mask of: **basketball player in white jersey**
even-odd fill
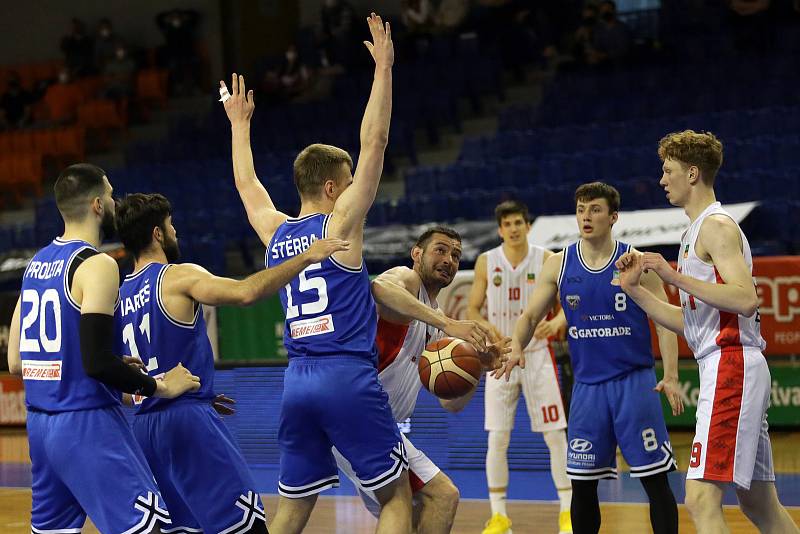
[[[722,143],[712,134],[687,130],[665,136],[659,143],[658,154],[663,162],[661,184],[671,205],[683,207],[691,222],[681,241],[677,271],[659,254],[634,252],[621,257],[617,263],[623,288],[654,321],[684,336],[698,361],[700,376],[700,394],[697,405],[697,420],[686,483],[686,503],[698,531],[710,534],[729,532],[723,516],[722,499],[726,485],[733,484],[742,510],[762,533],[793,533],[800,532],[777,498],[766,412],[769,405],[771,381],[768,365],[762,353],[766,344],[761,336],[757,294],[752,274],[752,257],[747,239],[737,224],[715,199],[714,180],[722,161]],[[680,290],[681,308],[661,301],[639,284],[641,272],[654,270],[663,281]]]
[[[507,451],[520,391],[524,394],[532,431],[542,433],[550,453],[552,475],[560,500],[559,532],[572,532],[570,517],[571,485],[566,473],[567,446],[565,429],[567,424],[553,355],[546,339],[566,323],[563,314],[559,314],[551,321],[544,321],[537,327],[536,338],[526,349],[527,367],[513,370],[510,381],[487,379],[485,391],[485,428],[489,434],[486,467],[492,515],[482,534],[504,534],[510,531],[511,522],[506,513],[506,497],[509,476],[508,472]],[[504,240],[501,245],[479,256],[475,266],[475,274],[468,305],[467,318],[480,322],[493,332],[495,338],[512,335],[517,320],[524,310],[544,261],[552,255],[549,250],[528,244],[527,237],[530,225],[527,207],[518,201],[505,201],[495,208],[499,236]],[[480,312],[485,302],[488,310],[488,322]]]
[[[377,335],[379,379],[387,395],[396,422],[403,422],[412,415],[421,386],[417,360],[427,344],[446,335],[469,341],[477,348],[486,369],[498,368],[507,353],[509,338],[494,345],[488,345],[489,334],[483,326],[472,320],[454,320],[441,313],[436,299],[440,290],[450,284],[457,273],[461,255],[461,237],[455,230],[445,227],[431,227],[421,234],[411,251],[413,267],[395,267],[384,272],[372,282],[372,292],[378,307],[379,317]],[[409,476],[415,500],[414,521],[417,534],[445,534],[450,532],[459,500],[459,491],[449,478],[422,452],[403,435],[409,461]],[[380,508],[374,493],[358,489],[366,506],[376,517]],[[339,468],[359,487],[357,480],[348,462],[334,450]]]

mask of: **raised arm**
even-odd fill
[[[341,195],[337,200],[329,224],[328,235],[349,240],[354,244],[350,254],[336,256],[352,266],[361,262],[364,219],[375,198],[383,168],[385,150],[388,143],[389,130],[392,107],[392,69],[394,54],[390,27],[388,22],[384,24],[380,17],[374,14],[367,19],[373,42],[364,42],[375,62],[374,78],[370,95],[361,124],[360,135],[361,148],[352,184]]]
[[[752,316],[758,308],[758,297],[751,273],[745,262],[742,250],[742,243],[740,231],[734,222],[726,216],[712,216],[703,221],[697,241],[697,252],[702,257],[706,253],[711,259],[720,280],[716,283],[705,282],[677,272],[671,266],[660,254],[645,253],[642,264],[644,269],[652,269],[666,282],[675,286],[707,304],[720,310],[748,317]]]
[[[487,273],[487,253],[482,253],[477,259],[475,264],[473,281],[470,292],[467,305],[467,318],[480,324],[490,333],[492,341],[497,341],[503,337],[494,325],[493,325],[482,316],[481,311],[486,298],[486,292],[488,284]]]
[[[644,255],[637,251],[631,251],[620,257],[615,264],[620,271],[620,277],[621,287],[658,326],[662,326],[677,334],[683,335],[684,329],[683,314],[681,308],[659,298],[652,292],[642,285],[643,261]]]
[[[511,356],[505,366],[494,373],[496,379],[504,375],[508,381],[512,370],[516,366],[525,367],[524,350],[532,339],[535,328],[552,308],[558,292],[558,276],[561,266],[563,252],[551,256],[545,261],[532,294],[528,301],[526,308],[515,324],[511,345]]]
[[[215,276],[200,266],[192,264],[182,264],[171,267],[165,275],[166,298],[179,297],[189,298],[199,303],[216,306],[221,305],[248,306],[273,294],[288,283],[307,267],[320,262],[335,252],[347,250],[348,246],[347,242],[337,239],[316,240],[306,251],[276,266],[258,272],[242,280],[238,280]]]
[[[7,352],[8,369],[11,374],[18,375],[22,375],[22,368],[20,354],[20,306],[21,308],[20,299],[18,298],[12,317],[9,334]]]
[[[488,343],[488,332],[480,325],[473,321],[461,321],[450,318],[420,301],[417,296],[422,283],[418,274],[413,270],[406,267],[396,267],[382,273],[372,283],[372,292],[377,304],[381,317],[406,322],[417,320],[444,331],[446,335],[469,341],[480,351],[485,351]]]
[[[266,247],[277,228],[288,216],[277,210],[267,191],[256,175],[250,141],[250,130],[251,118],[255,107],[252,90],[246,91],[244,77],[233,73],[230,94],[224,81],[220,81],[220,93],[230,97],[223,96],[225,111],[231,123],[232,139],[232,156],[235,184],[247,214],[250,224]]]

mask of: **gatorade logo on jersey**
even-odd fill
[[[616,327],[594,328],[589,328],[581,329],[573,326],[568,329],[570,337],[574,339],[599,338],[603,338],[627,336],[631,336],[632,332],[631,327],[626,326]]]

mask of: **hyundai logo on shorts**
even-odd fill
[[[587,440],[579,438],[576,438],[570,441],[570,447],[573,451],[580,452],[587,452],[591,450],[593,446],[591,442]]]

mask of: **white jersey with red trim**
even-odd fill
[[[505,254],[501,245],[487,252],[487,288],[486,292],[488,321],[498,329],[503,336],[512,336],[517,321],[525,309],[527,303],[534,290],[536,281],[543,265],[546,249],[541,247],[529,244],[528,254],[516,267],[512,267]],[[537,350],[546,349],[549,341],[533,338],[531,342],[525,349],[525,353],[531,353]]]
[[[762,352],[767,345],[760,332],[760,316],[758,311],[749,317],[722,311],[707,304],[685,291],[680,290],[680,299],[683,312],[685,338],[696,359],[700,360],[709,355],[727,348],[753,348]],[[702,225],[705,219],[712,215],[725,215],[733,220],[730,214],[724,210],[719,202],[715,202],[706,208],[687,230],[682,237],[678,261],[678,271],[683,274],[702,281],[712,283],[724,283],[719,273],[713,264],[706,263],[696,255],[695,246]],[[745,261],[752,275],[752,256],[747,238],[739,227],[742,244],[742,249]]]
[[[403,421],[413,414],[421,384],[418,369],[418,359],[428,343],[443,337],[443,333],[437,329],[420,321],[413,321],[407,325],[388,322],[379,317],[376,339],[378,350],[378,366],[379,378],[387,394],[395,421]],[[434,309],[439,308],[436,301],[431,302],[425,287],[421,284],[418,299],[424,304]]]

